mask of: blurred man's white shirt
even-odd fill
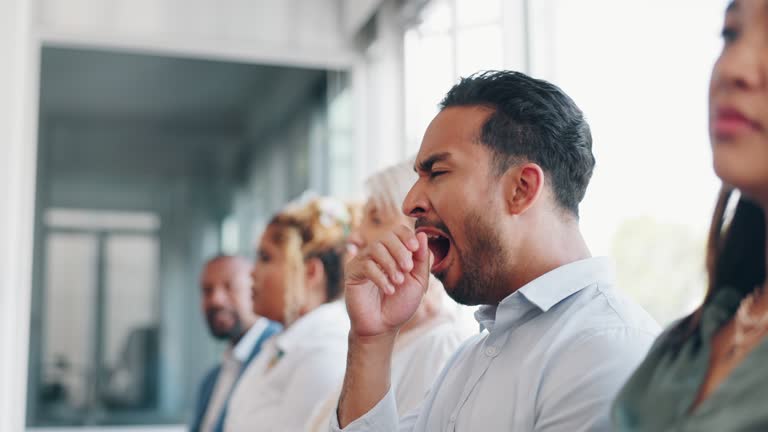
[[[270,323],[266,318],[259,318],[241,338],[235,346],[228,347],[222,355],[221,366],[211,398],[208,404],[201,428],[201,432],[213,432],[230,395],[240,375],[243,366],[247,361],[257,342]]]

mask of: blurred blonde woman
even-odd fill
[[[342,202],[329,198],[318,198],[301,205],[296,205],[278,214],[271,220],[262,236],[258,247],[256,264],[252,273],[254,313],[283,324],[285,330],[266,343],[258,356],[245,371],[231,397],[225,428],[227,432],[250,431],[300,431],[317,403],[337,386],[344,373],[349,325],[344,303],[340,300],[343,287],[343,262],[348,235],[354,227],[352,209]]]
[[[440,282],[432,276],[428,293],[415,315],[401,330],[398,336],[392,361],[392,384],[394,388],[398,410],[401,415],[413,410],[423,399],[433,381],[448,359],[469,334],[460,330],[455,315],[456,308],[448,305],[453,301],[448,299]],[[400,209],[402,201],[416,179],[412,160],[381,170],[366,181],[368,199],[363,209],[362,221],[349,237],[349,250],[351,254],[364,247],[379,236],[391,231],[395,226],[404,225],[413,228],[414,220],[404,215]],[[305,429],[310,432],[327,431],[339,397],[341,380],[338,386],[315,410]]]

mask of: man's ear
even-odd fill
[[[511,214],[516,215],[520,215],[527,211],[537,201],[543,190],[544,184],[544,175],[543,171],[539,165],[531,162],[512,167],[503,174],[501,180],[507,211]]]

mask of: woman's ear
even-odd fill
[[[511,214],[516,215],[520,215],[527,211],[538,199],[542,192],[544,184],[544,174],[542,169],[538,164],[532,163],[526,163],[519,166],[512,167],[501,176],[502,190],[506,204],[507,211]]]
[[[305,286],[307,290],[306,296],[308,301],[314,304],[321,304],[327,302],[326,281],[326,277],[324,265],[320,259],[316,257],[305,260]]]

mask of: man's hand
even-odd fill
[[[416,312],[428,287],[429,275],[432,260],[425,233],[416,235],[407,227],[401,226],[364,249],[347,265],[345,279],[345,297],[352,327],[352,336],[368,337],[397,332]]]
[[[344,427],[370,410],[385,396],[390,386],[391,359],[396,333],[416,312],[427,290],[432,260],[426,235],[422,233],[415,235],[411,229],[403,226],[371,244],[350,261],[345,270],[345,298],[351,322],[347,368],[337,415],[340,426]]]

